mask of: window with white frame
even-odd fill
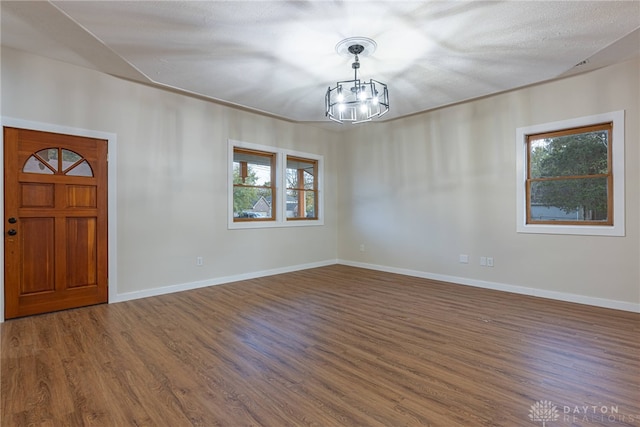
[[[318,191],[317,186],[318,164],[317,160],[286,155],[286,180],[287,220],[318,219],[318,212],[317,205]]]
[[[275,220],[277,211],[275,208],[277,200],[275,196],[276,182],[276,153],[233,147],[233,206],[233,221],[264,221]]]
[[[538,233],[600,235],[623,236],[624,231],[624,113],[621,111],[517,129],[518,232]]]
[[[229,194],[228,225],[229,229],[319,225],[323,225],[322,180],[323,156],[238,141],[229,140]]]

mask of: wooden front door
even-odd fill
[[[5,314],[6,319],[108,302],[107,202],[107,140],[4,127],[4,158]]]

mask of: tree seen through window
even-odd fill
[[[612,198],[611,147],[611,123],[534,135],[529,135],[527,139],[529,168],[527,180],[528,208],[527,217],[528,223],[572,223],[611,224],[612,216]]]

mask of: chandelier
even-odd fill
[[[371,54],[377,45],[373,40],[361,37],[354,37],[343,40],[336,47],[336,51],[340,54],[350,54],[355,56],[352,65],[354,72],[353,80],[338,81],[335,87],[327,89],[325,97],[325,114],[329,119],[339,123],[350,122],[354,124],[370,121],[374,118],[380,117],[389,111],[389,99],[387,85],[376,80],[363,81],[358,78],[358,71],[360,67],[359,55],[365,56]]]

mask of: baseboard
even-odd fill
[[[428,279],[448,282],[458,284],[545,298],[631,312],[640,313],[640,304],[636,304],[627,302],[538,289],[453,276],[436,274],[420,271],[338,259],[290,266],[273,269],[257,271],[235,275],[144,290],[110,295],[109,303],[114,303],[167,294],[256,278],[338,264]],[[0,324],[5,319],[0,318]]]
[[[199,281],[160,287],[156,288],[110,295],[109,303],[114,303],[167,294],[217,285],[256,278],[320,267],[337,264],[336,259],[319,262],[289,266],[273,269],[257,271]]]
[[[338,259],[283,267],[209,279],[205,280],[113,295],[109,298],[109,303],[114,303],[167,294],[256,278],[338,264],[423,278],[488,289],[557,300],[625,311],[640,313],[640,304],[554,291],[526,287],[454,276],[437,274],[420,271]]]
[[[636,304],[628,302],[622,301],[591,297],[581,295],[526,287],[453,276],[436,274],[420,271],[344,260],[339,259],[336,263],[344,265],[416,277],[447,282],[458,284],[526,295],[594,306],[638,313],[640,313],[640,304]]]

